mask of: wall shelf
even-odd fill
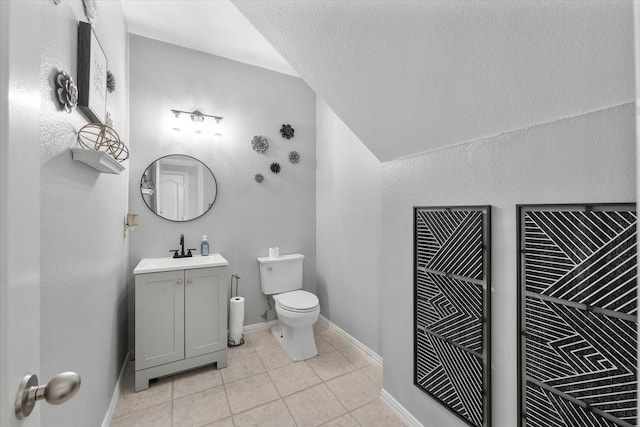
[[[125,169],[121,164],[108,154],[103,151],[92,150],[80,148],[71,148],[72,156],[73,160],[82,162],[102,173],[119,174]]]

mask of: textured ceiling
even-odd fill
[[[341,118],[381,161],[389,160],[609,107],[634,100],[633,2],[599,1],[592,2],[566,1],[249,1],[232,0],[234,4]]]
[[[121,0],[129,32],[151,38],[265,68],[287,74],[298,76],[295,71],[228,0]]]

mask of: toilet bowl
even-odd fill
[[[264,294],[273,296],[278,321],[278,325],[272,328],[272,332],[290,358],[295,361],[305,360],[318,355],[314,337],[313,324],[319,319],[320,309],[318,297],[309,292],[302,290],[303,268],[304,254],[290,254],[276,257],[261,257],[257,258],[260,268],[260,274],[261,288]]]
[[[296,290],[273,296],[278,320],[278,325],[271,330],[280,343],[282,347],[290,358],[295,361],[305,360],[313,357],[318,354],[314,338],[313,325],[319,318],[320,310],[318,299],[314,294],[301,290]]]

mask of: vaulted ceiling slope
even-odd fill
[[[632,1],[319,1],[252,1],[232,0],[234,4],[381,161],[385,161],[609,107],[634,100],[633,11]]]
[[[257,31],[239,11],[227,0],[120,0],[130,33],[170,43],[291,75],[298,76],[291,67]]]

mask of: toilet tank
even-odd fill
[[[260,279],[262,292],[267,295],[277,294],[302,288],[303,276],[303,266],[304,254],[288,254],[273,258],[269,257],[257,257],[260,270]]]

